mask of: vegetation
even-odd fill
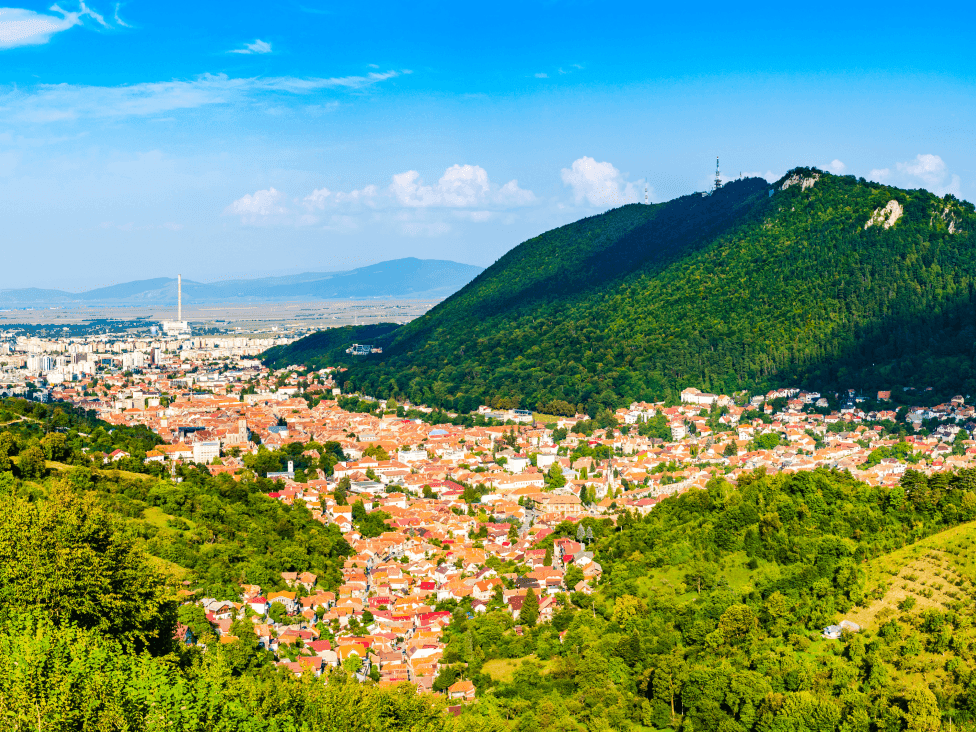
[[[233,624],[231,643],[217,643],[197,605],[177,605],[178,574],[230,598],[241,580],[272,587],[283,569],[316,571],[328,581],[347,548],[304,509],[290,508],[263,494],[273,484],[255,475],[213,478],[206,469],[184,469],[179,485],[153,473],[108,469],[90,456],[93,441],[118,439],[136,450],[141,435],[90,421],[87,415],[10,400],[3,407],[16,417],[0,430],[0,451],[7,459],[0,474],[0,723],[4,729],[193,730],[470,730],[599,729],[913,731],[976,727],[976,631],[972,623],[976,584],[976,469],[926,477],[909,469],[897,487],[869,487],[847,473],[746,474],[735,487],[718,477],[701,490],[666,499],[647,515],[565,522],[538,544],[550,562],[559,537],[583,539],[605,571],[596,593],[571,592],[550,609],[534,591],[524,600],[519,629],[496,592],[485,613],[470,613],[467,600],[454,608],[437,689],[465,677],[475,682],[480,700],[456,717],[444,714],[442,701],[416,695],[412,687],[388,689],[349,681],[349,671],[336,669],[326,682],[277,670],[246,621]],[[366,532],[382,531],[383,515],[353,503],[353,518]],[[208,645],[205,654],[173,638],[177,620]],[[845,617],[863,629],[826,641],[821,630]],[[40,464],[25,470],[24,459],[30,450],[41,452]],[[565,576],[573,588],[584,576],[573,566]]]
[[[0,452],[6,460],[0,471],[0,728],[7,730],[156,730],[278,732],[309,730],[442,730],[445,721],[440,700],[418,696],[412,686],[390,689],[351,682],[345,670],[333,671],[327,682],[276,670],[269,653],[260,649],[250,621],[235,622],[233,643],[218,643],[197,605],[178,606],[176,591],[182,587],[170,569],[203,582],[207,590],[238,598],[236,583],[249,579],[271,588],[280,583],[280,570],[317,571],[327,583],[347,546],[335,532],[312,520],[306,509],[292,509],[260,493],[258,480],[213,479],[205,470],[187,469],[176,486],[151,473],[104,469],[81,449],[93,445],[126,445],[134,451],[143,444],[141,431],[113,428],[67,408],[50,408],[9,399],[1,404],[12,417],[0,433]],[[175,635],[177,619],[207,645],[206,653],[177,641]],[[23,465],[31,451],[40,452],[39,464]],[[44,459],[53,450],[60,463]]]
[[[604,580],[594,596],[574,593],[549,622],[514,633],[508,614],[492,609],[471,619],[462,605],[455,613],[444,658],[474,681],[479,691],[479,705],[466,709],[457,723],[461,729],[883,730],[940,730],[953,723],[963,729],[976,725],[976,632],[972,624],[976,562],[976,470],[925,477],[911,470],[895,488],[872,488],[843,473],[823,471],[770,477],[760,473],[745,476],[736,487],[716,478],[706,488],[663,501],[645,518],[626,516],[616,523],[583,519],[596,538],[593,547],[604,569]],[[853,619],[864,627],[837,640],[822,639],[822,630],[843,618]],[[573,532],[568,524],[555,534]]]
[[[654,206],[632,204],[553,230],[516,247],[459,292],[417,320],[374,339],[385,353],[354,360],[342,353],[349,339],[364,340],[352,331],[323,350],[310,338],[268,353],[268,362],[280,365],[296,362],[349,365],[343,388],[466,412],[482,403],[518,406],[550,414],[595,413],[630,401],[674,398],[686,385],[723,393],[799,384],[822,389],[849,387],[933,386],[941,393],[976,392],[973,345],[976,332],[976,248],[969,245],[976,220],[973,205],[948,195],[941,199],[923,190],[908,191],[810,169],[798,169],[787,175],[820,176],[813,187],[794,185],[769,195],[770,186],[757,178],[730,183],[711,196],[692,195]],[[905,210],[893,228],[864,225],[893,199]]]
[[[325,587],[339,585],[341,559],[351,551],[336,526],[319,523],[304,505],[289,506],[268,495],[276,485],[260,475],[262,471],[277,470],[289,459],[301,466],[331,468],[343,456],[337,443],[290,444],[283,451],[260,450],[245,461],[251,469],[237,480],[225,473],[214,477],[204,466],[184,465],[177,469],[178,484],[174,484],[165,465],[140,460],[160,440],[145,428],[113,427],[65,404],[52,407],[9,398],[0,403],[13,418],[0,432],[0,469],[0,482],[8,486],[44,484],[46,480],[66,481],[76,489],[97,496],[101,504],[126,521],[130,532],[143,542],[146,551],[212,597],[238,599],[240,582],[251,582],[273,590],[284,588],[280,575],[282,571],[314,572]],[[131,456],[106,463],[104,456],[116,449],[126,449]],[[302,455],[312,448],[322,455],[317,459]],[[110,558],[109,545],[103,544],[102,555]]]

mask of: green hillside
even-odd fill
[[[709,197],[695,194],[652,206],[633,204],[550,231],[513,249],[458,293],[410,324],[372,338],[385,352],[356,361],[344,355],[345,342],[318,349],[309,338],[265,354],[274,365],[346,363],[348,387],[379,396],[405,396],[415,401],[464,411],[490,400],[556,413],[673,396],[686,386],[726,392],[798,383],[820,388],[916,385],[976,392],[974,367],[976,256],[970,242],[976,219],[973,204],[919,190],[908,191],[800,167],[772,186],[760,179],[736,180]],[[902,211],[890,228],[886,209],[893,200]]]
[[[455,612],[443,661],[470,676],[478,687],[479,702],[460,716],[461,730],[504,729],[509,719],[518,719],[513,729],[717,730],[769,732],[973,730],[976,695],[972,535],[976,527],[976,473],[968,470],[927,477],[909,470],[899,487],[869,487],[846,473],[821,470],[811,473],[743,476],[734,487],[719,477],[700,490],[665,499],[644,518],[623,514],[616,519],[584,518],[596,538],[590,547],[605,570],[599,588],[590,596],[577,591],[549,622],[510,633],[512,621],[491,606],[485,614]],[[823,637],[823,629],[844,619],[857,621],[861,629],[832,640]],[[572,537],[577,527],[567,522],[555,533]]]

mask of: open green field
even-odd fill
[[[857,608],[849,614],[849,619],[866,628],[874,626],[898,613],[900,609],[912,604],[915,612],[930,608],[942,610],[960,610],[972,605],[976,572],[976,522],[969,522],[936,534],[914,544],[870,561],[866,567],[866,593],[872,600],[865,607]]]
[[[533,654],[522,658],[510,659],[495,659],[485,662],[482,668],[483,672],[491,677],[496,682],[508,682],[512,680],[514,672],[526,661],[530,660],[540,664],[542,673],[549,671],[552,661],[542,662]]]
[[[536,422],[540,422],[546,424],[555,424],[559,420],[564,418],[556,415],[550,415],[537,412],[533,412],[533,418]]]

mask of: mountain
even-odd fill
[[[308,338],[268,353],[269,363],[346,362],[351,368],[344,376],[350,387],[379,396],[404,395],[415,401],[462,410],[493,400],[556,413],[611,408],[633,400],[672,398],[685,386],[729,393],[789,384],[825,388],[870,388],[912,384],[976,394],[976,253],[971,243],[976,220],[973,204],[919,190],[908,191],[811,168],[797,168],[772,185],[756,177],[732,182],[710,195],[693,194],[655,205],[632,204],[547,232],[516,247],[451,297],[420,318],[374,340],[385,352],[356,360],[345,356],[341,343],[331,350],[312,350]],[[366,342],[352,331],[349,339]]]
[[[264,301],[379,298],[437,299],[450,295],[482,271],[481,267],[443,260],[424,260],[411,257],[388,261],[348,271],[324,273],[305,273],[296,275],[204,283],[183,279],[183,300],[185,304],[245,301]],[[0,305],[33,306],[110,304],[174,304],[177,298],[176,278],[155,278],[119,284],[78,293],[32,288],[0,291]]]

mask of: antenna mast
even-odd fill
[[[722,187],[719,165],[719,159],[717,156],[716,161],[716,167],[714,187],[714,191],[716,191]]]

